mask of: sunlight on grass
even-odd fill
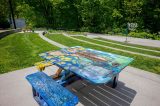
[[[31,66],[36,62],[43,60],[37,55],[40,53],[51,50],[57,50],[58,48],[46,42],[40,38],[37,34],[33,33],[17,33],[8,36],[0,40],[0,72],[1,74],[7,72],[23,68]]]

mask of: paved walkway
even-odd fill
[[[35,31],[36,33],[40,33],[38,35],[44,40],[50,43],[51,44],[56,46],[60,48],[66,48],[68,46],[65,46],[52,40],[51,40],[44,36],[43,36],[42,32],[44,31]]]
[[[145,46],[160,47],[160,40],[156,40],[144,39],[138,38],[128,37],[127,39],[128,43],[141,45]],[[115,40],[116,41],[125,42],[126,38],[127,37],[121,36],[115,36],[100,34],[88,33],[87,36],[93,37],[97,37],[98,36],[105,39]]]
[[[0,30],[0,34],[2,32],[8,31],[10,30]]]
[[[68,89],[79,97],[80,102],[77,106],[108,106],[108,105],[113,106],[160,106],[160,96],[159,98],[160,92],[160,76],[152,73],[143,71],[136,68],[130,67],[126,67],[120,74],[119,78],[119,82],[117,88],[113,89],[109,87],[109,84],[96,86],[89,83],[85,81],[78,81],[74,83],[69,86],[67,86]],[[38,106],[38,105],[32,96],[32,90],[30,85],[25,78],[27,75],[36,72],[36,68],[34,67],[31,67],[23,69],[14,71],[9,73],[1,74],[0,77],[0,106]],[[56,66],[50,66],[45,69],[45,73],[49,74],[47,75],[52,75],[57,68]]]
[[[109,46],[105,46],[100,44],[98,44],[91,42],[83,40],[76,38],[68,36],[69,37],[75,40],[76,40],[90,44],[99,46],[112,49],[115,50],[116,50],[128,53],[135,54],[148,57],[153,58],[160,59],[160,57],[156,56],[152,56],[147,54],[144,54],[136,52],[129,51],[121,49],[115,48]]]

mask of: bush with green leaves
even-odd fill
[[[113,35],[115,33],[110,31],[109,30],[108,34]]]
[[[85,32],[89,32],[89,28],[87,27],[82,27],[80,30],[80,31]]]
[[[156,35],[157,34],[152,34],[145,32],[131,32],[130,31],[129,36],[133,37],[142,38],[150,39],[159,40],[160,38],[160,36]]]
[[[114,28],[113,31],[115,33],[120,33],[121,31],[121,29],[119,28]]]

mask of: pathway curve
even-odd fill
[[[44,40],[51,44],[56,46],[60,48],[66,48],[67,46],[61,44],[47,38],[48,37],[43,36],[42,32],[43,34],[43,31],[35,31],[36,33],[40,33],[38,35]]]

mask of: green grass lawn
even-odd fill
[[[40,53],[51,50],[55,50],[59,49],[59,48],[52,45],[41,39],[38,35],[39,34],[31,33],[15,33],[17,34],[13,34],[1,39],[0,42],[0,74],[8,72],[19,69],[34,65],[34,63],[43,60],[37,55]]]
[[[160,59],[156,59],[143,56],[137,55],[132,54],[119,51],[111,49],[106,48],[99,46],[94,45],[86,43],[76,40],[73,39],[69,37],[64,36],[60,34],[58,34],[53,36],[51,35],[45,35],[49,38],[64,45],[69,46],[79,46],[88,47],[90,48],[99,50],[113,53],[121,55],[126,56],[133,58],[134,58],[134,60],[130,65],[134,67],[142,69],[148,71],[153,72],[159,74],[160,74]]]
[[[84,32],[72,31],[67,31],[65,32],[71,35],[83,35],[84,33]]]
[[[107,39],[99,38],[93,38],[96,39],[101,40],[114,43],[121,44],[123,45],[137,47],[151,50],[155,50],[160,51],[160,48],[156,47],[142,46],[143,45],[132,44],[124,42],[120,42]]]
[[[83,35],[85,32],[72,31],[59,30],[47,30],[51,33],[63,33],[64,32],[71,35]]]
[[[62,30],[54,30],[50,29],[49,31],[48,29],[48,32],[53,33],[62,33],[66,31]]]
[[[136,52],[144,54],[146,54],[154,56],[160,56],[160,51],[159,53],[157,52],[150,51],[139,49],[128,47],[126,47],[119,45],[109,43],[100,41],[98,41],[95,39],[93,39],[81,36],[74,36],[74,37],[82,40],[87,41],[94,43],[99,44],[106,46],[112,47],[115,48],[129,51]]]

